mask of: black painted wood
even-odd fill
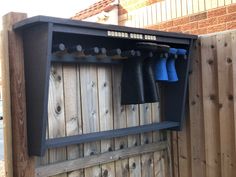
[[[27,30],[27,33],[24,33],[24,39],[25,72],[26,96],[27,118],[27,129],[29,153],[31,155],[43,155],[45,151],[46,126],[48,110],[47,104],[48,100],[49,78],[50,63],[51,43],[52,39],[51,24],[39,24],[41,25],[34,26]]]
[[[188,56],[187,59],[177,59],[176,62],[176,69],[179,81],[177,82],[162,83],[161,87],[162,97],[162,102],[161,106],[162,108],[161,110],[163,111],[162,114],[164,120],[167,121],[175,121],[180,122],[180,126],[175,128],[174,130],[181,130],[183,121],[184,121],[185,117],[185,109],[187,93],[189,72],[190,71],[191,55],[193,41],[191,41],[190,45],[186,48],[188,52]]]
[[[169,38],[171,37],[175,38],[188,39],[197,39],[197,35],[191,35],[182,33],[168,32],[152,30],[143,29],[127,27],[114,25],[99,24],[99,23],[88,22],[76,20],[67,19],[59,18],[44,16],[36,16],[21,21],[15,24],[14,23],[13,29],[17,30],[19,29],[30,28],[32,25],[36,25],[40,23],[53,23],[55,27],[56,26],[58,25],[72,27],[82,27],[90,29],[110,30],[128,32],[133,33],[137,33],[155,35],[164,36]]]
[[[148,125],[137,126],[133,127],[118,129],[106,131],[97,132],[79,135],[77,135],[65,137],[50,139],[46,140],[46,144],[47,148],[52,148],[66,146],[76,144],[85,143],[102,139],[106,139],[124,136],[135,134],[148,132],[152,131],[156,131],[166,129],[179,127],[179,122],[171,122],[166,121],[159,123],[155,123]]]
[[[167,32],[158,31],[146,30],[142,29],[142,30],[136,28],[132,28],[126,27],[127,29],[126,33],[127,32],[132,33],[145,34],[152,35],[156,35],[157,37],[156,42],[160,42],[171,43],[185,44],[189,45],[190,44],[190,40],[191,38],[186,37],[185,34],[179,33],[171,33],[171,35],[166,35],[165,33]],[[53,31],[56,32],[71,33],[76,34],[81,34],[95,36],[107,37],[107,32],[109,29],[98,28],[92,29],[94,28],[89,28],[81,27],[58,25],[54,24],[54,26]],[[118,26],[114,26],[114,28],[110,28],[115,31],[124,32],[124,30],[121,30],[119,25],[119,29]],[[129,40],[140,41],[140,39],[137,39],[129,38]],[[120,37],[112,37],[110,38],[117,39],[123,39]],[[182,38],[178,37],[180,36],[185,36]],[[87,22],[85,23],[89,23],[91,22]],[[109,25],[106,26],[109,27]],[[150,40],[145,40],[148,41]]]
[[[97,59],[96,56],[79,57],[74,56],[76,55],[71,54],[67,54],[62,57],[59,57],[55,55],[52,55],[51,60],[51,62],[60,63],[75,63],[84,64],[88,63],[95,64],[122,64],[122,61],[125,59],[111,59],[110,57],[106,57],[101,59]]]

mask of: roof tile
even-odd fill
[[[109,9],[108,7],[116,0],[102,0],[98,2],[88,7],[88,8],[81,11],[77,13],[76,14],[73,18],[74,19],[82,20],[95,15],[102,12],[107,9]]]

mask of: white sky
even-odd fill
[[[23,12],[28,14],[28,17],[39,15],[44,15],[57,17],[68,18],[74,16],[76,12],[77,12],[86,8],[90,5],[98,1],[99,0],[0,0],[0,29],[1,27],[1,20],[3,15],[9,12]]]

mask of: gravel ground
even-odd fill
[[[4,171],[5,167],[4,166],[4,162],[2,161],[0,161],[0,177],[5,177]]]

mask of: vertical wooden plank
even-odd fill
[[[199,11],[199,0],[192,0],[193,4],[193,13],[198,13]]]
[[[159,1],[156,5],[157,21],[157,23],[163,22],[162,21],[162,15],[161,8],[161,4]]]
[[[102,131],[111,130],[113,129],[113,117],[112,96],[112,83],[111,66],[98,66],[98,86],[99,106],[100,127],[101,132]],[[115,177],[115,169],[114,162],[110,163],[104,164],[102,166],[102,176],[106,176]],[[101,151],[102,153],[115,150],[114,149],[114,143],[113,139],[108,139],[110,140],[102,140],[101,143]]]
[[[221,159],[221,176],[226,177],[231,177],[236,175],[234,165],[235,167],[235,158],[234,127],[233,106],[233,82],[232,63],[231,38],[230,33],[225,34],[217,34],[217,65],[218,77],[219,109],[220,131],[220,137]]]
[[[205,11],[205,0],[198,0],[199,2],[199,12]]]
[[[235,100],[236,90],[236,64],[235,60],[233,60],[232,60],[233,73],[233,89],[234,105],[234,124],[235,126],[236,124],[236,104]],[[236,51],[234,50],[236,47],[236,31],[234,31],[231,33],[232,45],[231,43],[232,53],[232,58],[233,59],[236,57]],[[234,126],[234,130],[235,146],[236,148],[236,127]],[[235,158],[234,160],[236,160]]]
[[[154,152],[154,176],[157,177],[164,177],[165,175],[165,170],[162,170],[166,167],[165,166],[163,159],[164,157],[163,152],[165,151],[156,151],[158,152]],[[156,123],[161,121],[160,113],[160,109],[159,104],[161,103],[152,103],[152,120],[155,124]],[[156,143],[162,140],[162,137],[160,132],[153,132],[153,142],[157,142]]]
[[[171,15],[172,19],[173,19],[177,17],[177,13],[176,0],[171,0],[170,4],[171,2]]]
[[[149,154],[145,154],[141,155],[141,167],[142,177],[154,177],[153,160],[153,153],[147,153]],[[152,105],[150,104],[142,104],[139,106],[140,114],[140,125],[151,124],[152,122],[152,110],[151,112]],[[152,132],[148,133],[141,134],[141,144],[147,144],[152,143]]]
[[[173,170],[172,168],[173,177],[179,177],[179,166],[178,155],[179,157],[178,152],[178,139],[177,132],[171,132],[171,137],[172,145],[171,143],[172,149],[172,166]]]
[[[190,177],[191,175],[191,154],[190,150],[191,150],[190,144],[190,140],[189,138],[190,132],[189,127],[190,129],[189,114],[187,109],[186,112],[186,123],[185,121],[182,129],[179,133],[178,131],[178,145],[179,163],[179,176],[182,177]]]
[[[120,66],[113,66],[112,69],[112,78],[113,86],[112,84],[113,94],[113,101],[114,125],[114,129],[124,128],[127,127],[126,115],[125,111],[125,107],[120,105],[121,101],[121,79],[122,67]],[[121,176],[124,177],[128,177],[129,175],[129,164],[128,159],[123,159],[125,160],[119,160],[115,162],[115,166],[116,174],[117,177]],[[127,137],[121,137],[119,138],[115,138],[115,150],[123,149],[128,147],[128,142]]]
[[[63,84],[62,65],[60,64],[55,64],[51,66],[51,69],[49,83],[49,88],[48,109],[48,120],[49,134],[49,138],[52,138],[63,137],[66,135],[65,128],[64,104],[64,100],[63,95],[64,95]],[[61,148],[49,149],[49,162],[52,163],[59,162],[65,160],[66,160],[66,148]],[[55,175],[58,177],[67,177],[67,173],[63,173],[65,174]]]
[[[217,77],[217,67],[216,44],[216,36],[212,36],[204,37],[204,36],[200,38],[201,44],[201,66],[202,78],[203,110],[205,138],[206,170],[206,177],[221,177],[220,158],[220,137],[219,124],[218,105],[217,98],[218,94]]]
[[[79,72],[76,65],[64,65],[63,68],[64,89],[64,98],[65,110],[66,130],[66,135],[69,136],[75,135],[82,134],[82,129],[81,110],[80,93]],[[75,145],[71,146],[67,146],[67,159],[70,160],[78,158],[82,156],[83,156],[83,146],[81,145]],[[82,176],[83,176],[83,170],[79,170],[77,171],[69,172],[67,177]]]
[[[172,177],[172,173],[171,169],[172,169],[171,165],[170,161],[171,163],[170,150],[170,145],[169,141],[170,142],[169,138],[170,138],[167,131],[161,131],[159,135],[160,140],[168,141],[167,142],[167,149],[162,150],[160,153],[160,164],[162,176],[167,177]],[[154,137],[156,136],[154,133]]]
[[[92,65],[81,65],[80,68],[81,93],[82,109],[83,132],[83,133],[87,133],[96,132],[100,130],[99,123],[99,118],[98,101],[98,97],[97,93],[98,89],[97,82],[97,70],[96,66]],[[85,143],[84,146],[84,156],[87,156],[96,154],[100,153],[100,141],[95,141],[97,142]],[[96,166],[89,168],[85,169],[85,177],[97,176],[101,176],[101,170],[100,166]]]
[[[182,16],[188,15],[187,14],[187,0],[181,0],[182,8]]]
[[[137,126],[140,124],[139,115],[139,110],[138,105],[130,105],[126,106],[127,123],[127,127],[136,126]],[[134,156],[136,157],[129,158],[129,167],[130,177],[141,177],[141,169],[140,156]],[[140,145],[140,136],[138,135],[131,135],[129,136],[128,137],[128,147],[131,147]]]
[[[166,21],[167,20],[167,16],[166,5],[166,1],[162,1],[160,2],[161,4],[161,10],[162,22]]]
[[[177,16],[176,15],[177,18],[182,16],[182,7],[181,0],[176,0],[176,9],[177,9],[176,14]]]
[[[172,156],[171,141],[171,132],[169,131],[165,131],[166,134],[165,135],[166,137],[165,138],[167,142],[167,150],[166,148],[164,156],[165,158],[165,167],[166,165],[165,172],[167,177],[173,177],[173,168],[172,163],[173,165],[172,160]]]
[[[200,177],[198,176],[204,177],[206,176],[205,155],[205,150],[204,129],[203,109],[202,106],[202,90],[201,85],[202,87],[201,72],[200,46],[199,45],[200,41],[196,41],[192,51],[193,53],[191,58],[193,64],[192,73],[189,78],[189,97],[190,119],[190,127],[191,151],[192,177]]]
[[[8,40],[8,30],[4,29],[1,33],[0,50],[0,58],[1,64],[2,70],[1,68],[2,84],[2,91],[3,107],[3,115],[4,119],[3,120],[4,150],[4,163],[5,171],[4,175],[7,177],[13,177],[13,159],[12,152],[13,154],[12,143],[12,130],[11,113],[11,109],[10,88],[10,80],[9,65],[9,61]]]
[[[3,98],[4,126],[6,126],[4,129],[4,138],[8,140],[5,141],[5,158],[6,176],[22,177],[33,176],[34,174],[35,161],[33,157],[28,156],[27,142],[26,111],[25,84],[24,69],[23,43],[21,35],[19,33],[15,33],[12,29],[12,25],[17,22],[26,18],[28,15],[21,13],[7,13],[3,18],[3,37],[4,42],[3,65]],[[10,131],[15,130],[12,132]]]
[[[172,18],[172,13],[171,4],[171,0],[166,0],[166,8],[167,16],[167,20],[171,20]]]

